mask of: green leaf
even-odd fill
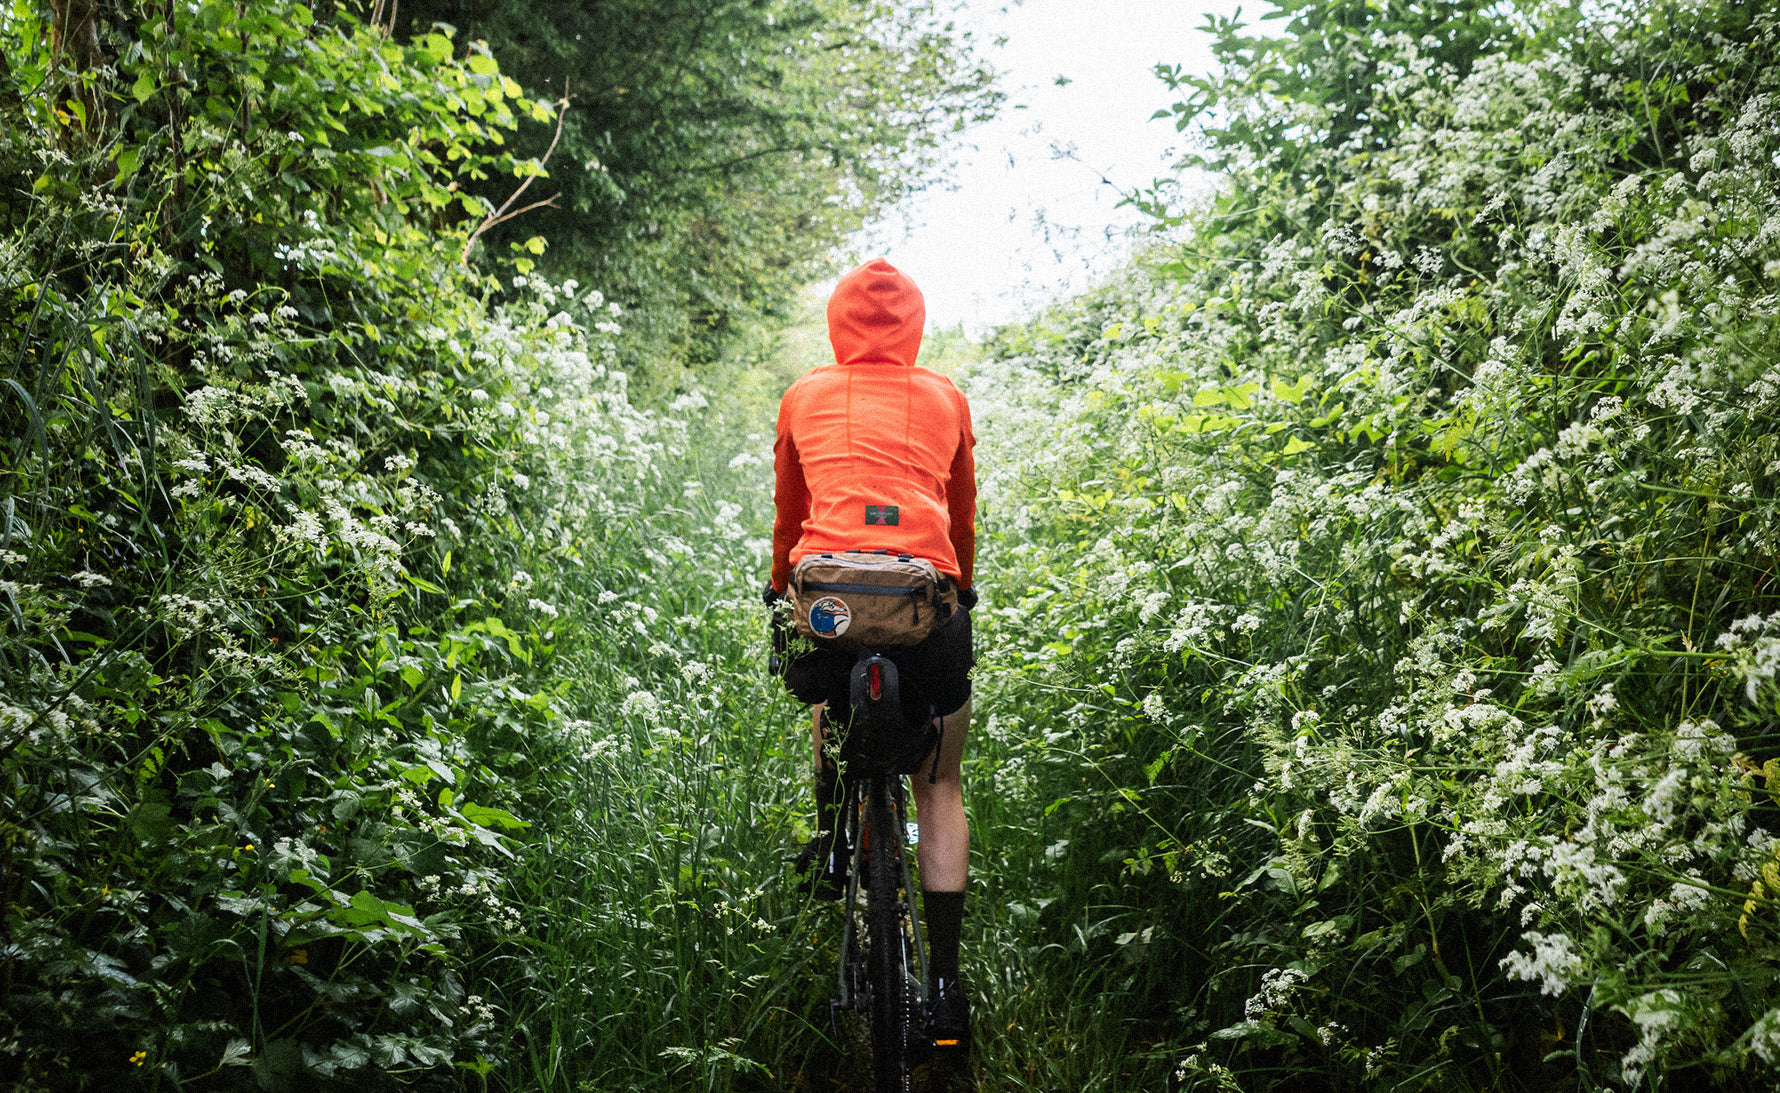
[[[157,842],[164,839],[173,828],[170,805],[162,802],[146,801],[139,805],[131,814],[130,823],[132,833],[139,839],[145,842]]]
[[[392,906],[366,890],[361,890],[352,896],[350,902],[344,907],[336,908],[328,917],[337,924],[358,927],[386,924],[390,922]]]
[[[1294,405],[1300,402],[1314,384],[1316,376],[1303,376],[1296,383],[1288,384],[1281,379],[1275,378],[1270,381],[1270,392],[1277,400]]]
[[[511,654],[517,658],[524,659],[524,653],[520,641],[520,636],[508,628],[500,618],[492,616],[469,624],[464,627],[466,633],[484,632],[504,640]]]
[[[453,54],[452,41],[444,35],[437,33],[428,33],[417,38],[414,43],[417,48],[426,55],[431,63],[438,64],[448,60]]]
[[[313,877],[305,868],[295,868],[290,871],[287,879],[292,883],[302,885],[318,893],[326,890],[328,886],[323,882]]]
[[[139,74],[131,89],[131,93],[138,102],[144,102],[156,92],[158,86],[151,69],[145,67]]]
[[[480,827],[503,830],[521,830],[531,827],[530,822],[521,820],[504,810],[470,803],[466,803],[460,810],[465,819]]]
[[[423,591],[441,595],[446,594],[444,589],[422,578],[404,572],[403,577],[411,584]]]
[[[277,1039],[268,1042],[259,1056],[251,1062],[256,1084],[262,1089],[274,1090],[300,1088],[307,1073],[304,1061],[302,1044],[294,1039]]]

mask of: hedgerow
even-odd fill
[[[404,45],[341,13],[322,23],[302,4],[191,3],[144,20],[130,52],[84,72],[61,65],[46,22],[21,3],[0,21],[8,61],[0,140],[6,260],[0,264],[0,436],[0,788],[4,1075],[19,1088],[87,1088],[94,1082],[191,1089],[349,1082],[376,1087],[490,1073],[510,1039],[485,986],[531,975],[527,891],[513,876],[532,822],[533,739],[571,731],[552,666],[561,614],[603,583],[625,588],[650,515],[681,490],[668,461],[685,447],[686,423],[632,406],[611,359],[617,318],[595,290],[486,278],[459,261],[486,205],[460,196],[460,180],[536,173],[499,150],[520,117],[548,124],[549,108],[523,100],[487,54],[434,33]]]
[[[1112,993],[1100,1072],[1197,1088],[1764,1088],[1780,1052],[1775,903],[1775,621],[1777,341],[1780,205],[1775,23],[1770,15],[1708,1],[1565,12],[1448,5],[1286,5],[1287,33],[1269,39],[1222,26],[1220,76],[1173,79],[1189,96],[1175,114],[1201,126],[1201,161],[1226,173],[1225,189],[1203,208],[1165,208],[1165,189],[1146,197],[1172,234],[1098,291],[999,337],[967,386],[980,418],[1000,645],[983,676],[1002,809],[1028,832],[1006,884],[1045,893],[1017,898],[1043,973]],[[1033,1001],[1027,1020],[1057,1020],[1081,1006]]]

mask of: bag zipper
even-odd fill
[[[884,585],[810,581],[806,580],[798,585],[800,590],[815,592],[837,592],[867,595],[911,596],[918,601],[922,591],[918,588],[907,589]]]

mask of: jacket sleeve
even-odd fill
[[[774,447],[775,487],[774,495],[775,509],[772,565],[770,583],[776,591],[785,592],[791,570],[790,553],[802,535],[803,525],[810,512],[810,499],[803,471],[793,439],[786,427],[782,410]]]
[[[960,587],[967,589],[972,586],[975,554],[977,489],[973,450],[976,440],[971,424],[968,403],[960,392],[958,397],[961,409],[961,431],[958,447],[954,455],[947,491],[947,499],[950,521],[949,535],[960,570]]]

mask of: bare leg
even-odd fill
[[[919,831],[918,857],[922,887],[927,891],[962,892],[966,886],[968,867],[969,841],[968,823],[962,799],[961,761],[970,720],[971,704],[967,703],[943,719],[943,732],[935,780],[929,783],[929,773],[934,769],[926,764],[910,778]]]
[[[970,701],[943,719],[943,731],[936,777],[930,782],[931,760],[909,778],[919,830],[918,859],[924,890],[950,892],[963,891],[967,884],[969,844],[968,823],[962,799],[961,762],[970,720]],[[823,766],[822,703],[813,707],[812,724],[813,754],[817,771]]]

